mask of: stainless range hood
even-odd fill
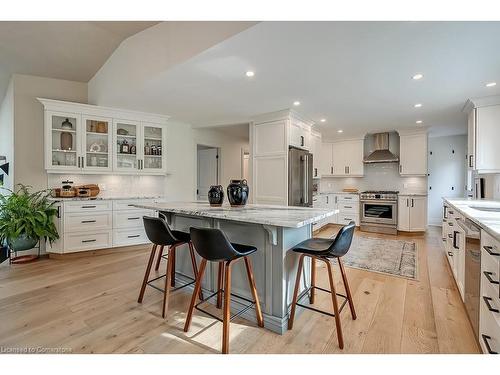
[[[374,146],[375,150],[362,161],[365,163],[382,163],[399,162],[399,157],[391,152],[389,149],[389,133],[379,133],[373,135],[374,141]]]

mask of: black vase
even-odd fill
[[[208,199],[211,207],[212,206],[221,206],[224,200],[224,191],[222,186],[220,185],[213,185],[215,186],[211,186],[208,192]]]
[[[231,180],[227,188],[228,199],[231,206],[243,206],[247,203],[249,192],[249,188],[246,180],[245,179],[241,180]]]

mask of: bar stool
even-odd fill
[[[260,327],[264,327],[263,318],[256,289],[251,262],[249,256],[258,249],[252,246],[230,243],[225,234],[220,229],[198,228],[190,228],[191,239],[198,254],[203,258],[201,262],[200,267],[187,316],[184,328],[185,333],[189,330],[190,325],[194,308],[218,320],[223,322],[222,354],[227,354],[229,351],[229,325],[231,320],[255,306],[257,321]],[[253,301],[231,293],[231,267],[234,262],[242,257],[244,260],[248,279],[253,298]],[[197,304],[195,303],[201,289],[201,284],[206,267],[207,261],[218,262],[218,287],[217,291],[205,299],[201,298],[201,302]],[[198,307],[202,303],[217,295],[217,307],[221,308],[222,293],[224,297],[223,320]],[[230,308],[231,296],[251,303],[232,316],[230,314]],[[224,282],[224,288],[221,287]],[[222,274],[224,268],[224,276]]]
[[[348,251],[351,245],[352,240],[355,227],[355,223],[352,220],[349,224],[341,228],[335,239],[312,238],[304,241],[294,247],[293,251],[301,254],[299,260],[291,311],[288,323],[288,329],[292,329],[297,305],[320,313],[335,317],[338,342],[340,349],[343,349],[344,345],[341,324],[339,315],[346,303],[348,301],[353,321],[357,318],[343,263],[341,259]],[[310,304],[314,303],[314,290],[317,289],[331,294],[334,314],[327,312],[305,305],[299,303],[302,298],[310,292]],[[315,286],[315,260],[317,259],[326,263],[329,278],[330,290],[325,289]],[[298,295],[304,259],[306,257],[310,257],[312,262],[311,273],[311,286]],[[341,273],[346,294],[344,295],[337,293],[335,287],[330,259],[337,259]],[[337,296],[344,298],[343,304],[339,308]]]
[[[138,303],[142,303],[146,286],[150,286],[164,293],[162,315],[164,319],[168,308],[168,300],[170,292],[178,290],[188,286],[194,284],[197,278],[198,272],[193,246],[192,246],[190,234],[183,232],[170,229],[165,220],[161,218],[144,216],[143,219],[146,233],[149,239],[153,244],[152,248],[139,295]],[[194,280],[171,290],[172,285],[172,281],[175,277],[175,257],[171,254],[175,254],[175,250],[179,245],[188,244],[190,253],[194,276]],[[159,253],[156,270],[158,270],[164,247],[168,247],[166,256],[167,262],[166,273],[150,280],[149,277],[153,262],[159,246]],[[152,284],[155,281],[165,277],[165,288],[161,289]],[[199,293],[200,298],[204,298],[201,289]]]

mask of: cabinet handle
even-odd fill
[[[450,226],[453,226],[453,222],[448,222],[449,227]]]
[[[318,172],[317,168],[314,168],[315,174],[314,176],[317,177],[318,173]]]
[[[460,248],[457,245],[457,236],[459,232],[458,231],[454,231],[453,234],[453,248],[454,248],[458,250]]]
[[[94,205],[85,205],[83,206],[80,207],[84,209],[91,208],[96,208],[96,206]]]
[[[483,295],[483,299],[489,311],[493,312],[498,313],[500,312],[500,310],[497,309],[491,306],[490,301],[492,301],[492,298],[484,296]]]
[[[333,166],[331,166],[331,174],[333,174]]]
[[[447,207],[445,206],[443,206],[443,218],[445,219],[449,218],[447,216]]]
[[[81,221],[81,223],[94,223],[97,221],[95,220],[85,220]]]
[[[448,238],[452,239],[451,238],[453,237],[452,234],[448,234]]]
[[[92,239],[88,240],[83,240],[80,242],[85,243],[96,242],[96,239]]]
[[[414,200],[412,197],[411,202],[411,206],[413,209],[414,205]]]
[[[327,196],[326,199],[326,203],[329,204],[329,196]]]
[[[349,200],[353,199],[351,198],[353,197],[344,197],[344,199]]]
[[[489,354],[498,354],[498,352],[493,351],[490,346],[488,340],[491,340],[491,337],[487,335],[483,334],[481,335],[483,340],[483,341],[485,344],[487,350]]]
[[[487,245],[483,246],[483,247],[487,252],[489,254],[493,256],[500,256],[500,253],[497,253],[492,251],[493,247],[489,246],[485,246]]]
[[[493,284],[500,284],[500,281],[498,281],[494,280],[491,276],[494,274],[492,272],[484,271],[483,271],[483,273],[489,282]]]
[[[409,200],[407,197],[406,202],[406,206],[409,207]]]
[[[349,221],[351,220],[348,218],[344,218],[344,220]]]
[[[447,252],[450,257],[454,256],[453,255],[453,253],[449,252]]]
[[[135,238],[140,237],[140,235],[128,235],[127,238]]]
[[[335,196],[335,204],[339,203],[338,202],[338,198],[339,197]]]
[[[130,217],[126,219],[130,220],[137,220],[141,218],[139,217]]]
[[[352,206],[344,206],[344,208],[352,208]]]
[[[473,166],[473,155],[469,155],[469,167],[472,168]]]
[[[301,146],[304,146],[304,136],[300,136],[301,140]]]
[[[400,163],[399,168],[399,172],[402,173],[402,166]]]

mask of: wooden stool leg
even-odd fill
[[[184,327],[184,332],[188,332],[191,323],[193,311],[197,300],[197,297],[201,288],[202,279],[204,274],[207,262],[207,260],[206,259],[202,259],[199,270],[197,279],[195,285],[187,315],[186,320]]]
[[[316,260],[315,258],[311,258],[311,281],[310,300],[310,304],[314,304],[315,298],[315,288],[314,288],[316,285]]]
[[[198,271],[196,259],[192,242],[189,242],[188,244],[189,248],[192,265],[194,277],[196,281],[198,277]],[[200,300],[203,300],[203,293],[201,287],[200,290],[199,296]]]
[[[172,259],[171,255],[172,251],[175,251],[175,249],[169,248],[167,254],[167,263],[165,281],[164,297],[163,302],[162,317],[165,318],[168,307],[171,280],[173,259]]]
[[[337,336],[340,350],[344,347],[343,337],[340,318],[337,298],[336,291],[334,283],[332,269],[331,264],[328,260],[324,260],[327,266],[329,278],[331,294],[332,301],[334,312],[337,332]]]
[[[169,252],[169,258],[173,259],[172,260],[171,274],[170,278],[171,286],[174,287],[175,287],[175,278],[176,266],[175,268],[176,262],[176,247],[178,246],[173,246]]]
[[[297,301],[300,282],[305,254],[301,254],[299,260],[299,262],[296,277],[295,285],[292,303],[292,306],[288,322],[288,328],[290,331],[293,327],[294,318],[295,314],[296,306]]]
[[[142,303],[146,286],[149,278],[149,276],[154,259],[157,247],[157,245],[153,244],[148,263],[145,273],[139,296],[138,299],[138,303]]]
[[[338,262],[340,269],[345,289],[348,300],[349,306],[351,311],[352,319],[355,320],[357,318],[351,293],[346,274],[344,266],[342,260],[338,257]]]
[[[224,301],[223,318],[222,353],[225,354],[229,354],[229,337],[230,315],[231,291],[231,270],[232,262],[228,261],[225,265],[224,286]]]
[[[222,306],[222,298],[223,278],[223,272],[224,262],[219,262],[218,267],[218,273],[217,292],[218,290],[217,296],[217,300],[216,307],[220,309]]]
[[[161,246],[159,252],[155,268],[155,271],[158,271],[159,269],[159,268],[161,261],[163,253],[164,247],[165,246]]]
[[[257,292],[254,278],[253,271],[250,258],[247,256],[244,258],[247,274],[248,279],[250,287],[255,303],[256,316],[258,324],[260,327],[264,327],[264,325],[262,313]]]

